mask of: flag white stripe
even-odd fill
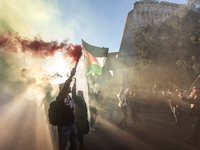
[[[105,64],[107,57],[96,57],[97,61],[95,61],[91,64],[95,64],[101,67],[103,67]]]

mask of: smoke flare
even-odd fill
[[[82,55],[82,49],[81,45],[74,45],[70,44],[66,50],[66,55],[71,57],[72,59],[73,57],[73,62],[74,60],[77,64],[79,60]]]

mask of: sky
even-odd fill
[[[46,42],[56,41],[61,42],[68,40],[68,43],[71,43],[75,45],[81,45],[81,39],[92,45],[99,47],[104,47],[109,48],[109,53],[114,52],[118,52],[119,50],[124,28],[127,15],[133,8],[133,4],[137,1],[131,0],[0,0],[0,33],[8,30],[19,35],[23,39],[34,40],[34,37],[39,38]],[[31,87],[33,83],[39,83],[47,78],[49,83],[56,84],[64,82],[67,74],[74,65],[64,57],[62,53],[57,53],[51,58],[48,57],[44,59],[34,57],[29,53],[4,53],[4,50],[0,48],[0,88],[5,89],[6,93],[13,93],[12,89],[18,89],[18,93],[24,91],[27,87]],[[78,67],[79,73],[77,71],[77,76],[81,77],[85,67],[79,63]],[[186,4],[186,0],[166,0],[166,1],[180,4]],[[61,78],[57,78],[57,73],[63,77]],[[12,42],[16,42],[17,40],[10,39]],[[25,71],[25,75],[22,75],[23,71]],[[78,85],[84,84],[82,82]],[[36,91],[38,86],[35,87]],[[20,84],[21,88],[18,88]]]
[[[109,48],[109,53],[114,52],[119,52],[120,45],[127,15],[133,8],[133,4],[137,1],[131,0],[65,0],[0,0],[0,33],[3,33],[8,30],[20,36],[21,39],[33,41],[35,37],[49,43],[56,41],[61,42],[66,41],[75,45],[81,45],[81,39],[92,45],[99,47],[104,47]],[[33,53],[19,51],[22,53],[4,53],[4,49],[0,49],[1,54],[0,57],[0,84],[5,90],[5,84],[8,88],[12,84],[16,84],[17,88],[19,81],[24,89],[26,83],[40,83],[40,80],[46,80],[48,77],[48,81],[54,84],[65,82],[67,73],[70,73],[70,68],[75,66],[65,56],[64,58],[62,53],[56,53],[52,58],[46,57],[42,59],[38,57],[34,57]],[[165,1],[181,4],[186,4],[186,0],[179,0],[175,1],[169,0]],[[79,63],[77,70],[81,73],[85,72],[84,67]],[[18,39],[10,38],[11,41],[15,43]],[[61,78],[56,77],[57,73],[63,77]],[[3,34],[1,34],[0,37],[1,40]],[[15,78],[12,77],[14,73]],[[25,75],[21,75],[25,72]]]
[[[73,44],[81,45],[81,39],[92,45],[109,48],[109,52],[118,52],[119,50],[124,28],[127,15],[132,9],[135,2],[134,0],[77,0],[10,0],[1,0],[0,12],[0,28],[5,27],[18,33],[22,37],[31,39],[36,36],[42,37],[41,38],[46,41],[55,40],[59,41],[68,40]],[[188,2],[185,0],[167,0],[165,1],[180,4],[185,4]]]
[[[81,39],[92,45],[109,48],[109,52],[118,52],[120,45],[127,14],[132,10],[135,0],[0,0],[0,33],[7,30],[17,34],[24,39],[34,39],[34,37],[39,37],[45,41],[56,41],[61,42],[66,40],[75,45],[81,45]],[[63,58],[63,54],[58,52],[52,57],[46,57],[43,59],[36,57],[30,53],[20,52],[22,53],[6,53],[4,48],[0,48],[0,98],[1,96],[0,105],[7,101],[15,101],[17,102],[2,111],[1,116],[6,116],[5,121],[10,116],[15,115],[17,109],[23,112],[28,109],[22,105],[21,101],[34,101],[39,106],[47,91],[51,91],[52,96],[58,95],[58,88],[59,84],[64,82],[74,65],[70,63],[70,60]],[[83,90],[86,99],[87,101],[87,90],[86,67],[82,58],[78,65],[75,77],[77,78],[77,90]],[[4,132],[6,136],[0,141],[10,141],[10,134]],[[186,3],[185,0],[179,0],[175,3]],[[7,131],[13,131],[12,125],[10,128],[9,126]],[[17,40],[12,38],[10,38],[14,44]],[[94,84],[95,88],[98,89],[98,85]],[[38,123],[44,124],[44,121],[40,122],[39,123],[37,118]],[[1,34],[0,43],[2,43],[2,38]],[[51,89],[48,85],[51,84]]]

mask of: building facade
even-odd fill
[[[124,79],[123,74],[124,70],[127,70],[124,72],[128,72],[129,76],[134,74],[134,68],[133,64],[134,60],[134,55],[133,57],[134,50],[133,41],[134,37],[132,33],[136,28],[147,25],[155,25],[160,23],[164,21],[173,15],[178,15],[180,6],[179,4],[172,3],[161,1],[163,2],[161,2],[154,0],[140,0],[142,1],[137,1],[133,4],[133,8],[128,14],[126,20],[122,38],[120,46],[119,51],[118,53],[112,53],[108,54],[108,57],[107,62],[105,68],[105,72],[109,73],[107,72],[110,70],[114,71],[113,72],[113,82],[117,81],[116,80],[120,82],[120,84],[122,83]],[[109,78],[109,82],[111,81]]]
[[[143,0],[136,2],[133,5],[133,9],[129,12],[127,16],[123,34],[120,47],[119,50],[119,57],[129,56],[133,55],[134,48],[132,42],[134,38],[132,34],[133,30],[138,27],[150,24],[151,25],[159,24],[161,22],[165,21],[165,20],[173,15],[176,15],[178,12],[180,5],[178,4],[166,2],[163,1],[159,3],[158,1],[152,0]]]

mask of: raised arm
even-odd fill
[[[56,101],[60,102],[58,103],[63,102],[63,100],[65,97],[69,92],[70,82],[71,84],[72,79],[75,74],[76,71],[74,67],[71,72],[70,76],[65,82],[63,87],[60,91],[57,97],[56,96]]]
[[[72,98],[75,102],[77,98],[76,91],[76,78],[75,78],[73,87],[72,88]]]

